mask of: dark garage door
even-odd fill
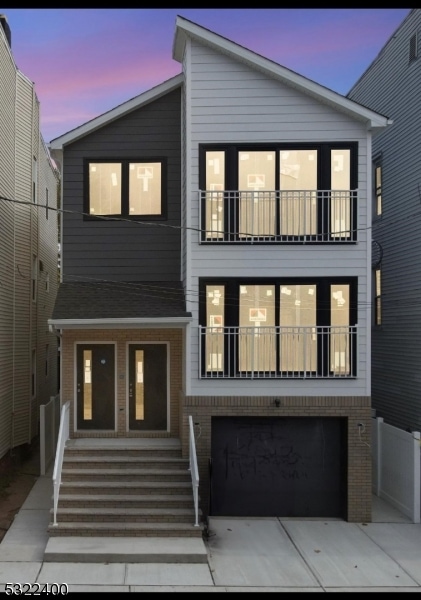
[[[346,482],[347,478],[346,439],[346,419],[337,418],[287,417],[263,418],[245,417],[213,417],[212,421],[210,477],[211,481],[210,514],[214,516],[256,516],[346,518]]]

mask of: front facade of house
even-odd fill
[[[0,269],[0,459],[13,449],[31,443],[39,433],[40,405],[47,403],[58,390],[57,365],[57,336],[49,331],[47,320],[52,315],[58,284],[58,246],[57,215],[58,175],[40,133],[39,118],[40,109],[33,82],[17,69],[11,49],[11,33],[6,16],[0,15]]]
[[[200,494],[203,513],[217,515],[337,517],[352,521],[371,520],[370,391],[370,231],[366,224],[371,186],[371,129],[386,127],[388,120],[183,18],[177,18],[173,57],[182,64],[182,74],[51,143],[53,154],[63,167],[63,205],[75,213],[63,217],[63,279],[51,324],[62,338],[62,401],[71,401],[71,437],[181,437],[184,454],[188,456],[189,416],[193,418],[200,475]]]
[[[377,255],[373,263],[373,276],[372,389],[373,405],[378,417],[383,417],[386,423],[405,430],[421,431],[421,384],[419,375],[421,323],[421,307],[419,285],[421,243],[419,218],[420,192],[421,113],[419,100],[421,92],[421,9],[413,9],[394,33],[374,61],[349,92],[349,97],[375,110],[385,112],[393,118],[393,125],[373,139],[373,178],[375,202],[372,209],[373,234]]]

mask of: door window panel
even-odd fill
[[[83,353],[83,416],[84,420],[92,420],[92,351],[88,350],[84,350]]]
[[[205,218],[206,236],[208,239],[213,238],[224,238],[224,200],[225,178],[225,153],[222,151],[208,151],[206,154],[206,201]]]
[[[280,289],[280,322],[281,328],[280,351],[280,371],[317,371],[317,363],[316,306],[317,302],[316,293],[316,285],[282,285]]]
[[[210,285],[206,287],[206,325],[207,329],[206,334],[205,353],[207,370],[214,372],[224,372],[224,314],[225,292],[224,286],[212,286]]]
[[[275,285],[240,285],[239,310],[239,367],[240,371],[276,371],[276,341],[275,318]]]
[[[331,324],[330,347],[330,370],[337,375],[350,375],[351,353],[349,328],[350,322],[349,314],[350,308],[350,285],[340,284],[342,285],[331,285]]]
[[[283,150],[279,152],[280,174],[280,190],[282,191],[280,209],[280,230],[282,236],[303,236],[317,233],[317,176],[318,172],[317,161],[317,150]]]
[[[135,421],[144,420],[144,350],[136,350],[135,353]]]
[[[330,230],[333,237],[350,238],[351,234],[351,197],[349,192],[351,185],[350,181],[351,177],[350,168],[350,150],[343,149],[341,150],[331,150],[331,185],[330,220]]]
[[[238,177],[239,201],[239,237],[244,238],[255,236],[275,236],[276,230],[275,157],[275,151],[263,151],[243,152],[238,153],[239,162],[238,167],[239,173]]]

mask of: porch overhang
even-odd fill
[[[150,329],[165,328],[182,328],[186,326],[193,320],[193,316],[185,316],[181,317],[137,318],[80,319],[48,319],[49,330],[51,333],[68,329],[133,329],[146,328]]]

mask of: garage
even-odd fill
[[[327,417],[213,417],[211,427],[210,496],[210,516],[268,516],[306,518],[347,518],[347,424],[345,418]]]

